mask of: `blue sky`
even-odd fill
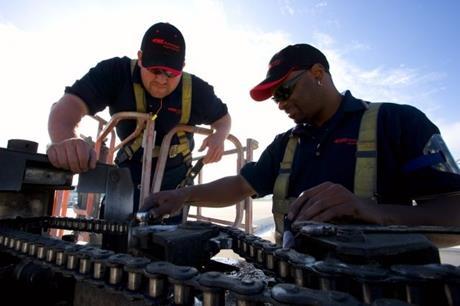
[[[293,125],[291,121],[270,102],[255,103],[250,100],[248,92],[251,87],[263,79],[270,56],[288,44],[304,42],[312,44],[323,50],[330,62],[332,76],[338,89],[342,91],[350,89],[355,96],[372,101],[388,101],[414,105],[426,113],[440,128],[443,136],[456,158],[460,158],[460,124],[457,91],[460,84],[459,43],[458,34],[460,1],[417,1],[413,0],[339,1],[245,1],[241,0],[225,1],[198,0],[184,1],[27,1],[1,1],[0,6],[0,89],[0,101],[2,108],[0,115],[0,146],[5,148],[8,138],[34,139],[40,143],[39,151],[44,152],[48,139],[46,128],[47,115],[51,104],[59,99],[66,85],[70,85],[100,60],[116,56],[135,56],[143,34],[150,25],[159,21],[171,22],[181,29],[187,41],[186,70],[196,74],[215,86],[216,92],[228,106],[233,118],[233,134],[243,140],[249,137],[257,139],[261,148],[256,153],[256,157],[273,138]]]

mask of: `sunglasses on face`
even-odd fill
[[[277,103],[284,101],[286,101],[292,94],[295,88],[296,84],[300,79],[301,77],[307,70],[305,70],[293,78],[285,82],[276,88],[276,90],[274,91],[272,99]]]
[[[169,79],[173,78],[177,76],[177,74],[175,74],[169,71],[163,69],[155,68],[150,68],[152,69],[147,69],[148,71],[156,76],[160,75],[164,75]]]

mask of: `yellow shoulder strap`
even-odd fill
[[[143,89],[140,83],[137,83],[133,82],[133,87],[136,105],[136,111],[138,112],[145,113],[146,111],[145,91]],[[134,73],[134,70],[137,64],[137,60],[133,59],[131,61],[131,74],[133,77]]]
[[[298,141],[298,137],[291,135],[288,141],[284,154],[282,162],[280,164],[280,168],[279,173],[275,181],[273,192],[273,199],[286,199],[288,194],[289,182],[293,161]]]
[[[192,86],[192,79],[190,73],[183,72],[182,81],[182,96],[181,117],[179,123],[182,124],[188,124],[190,118],[191,110]],[[182,154],[186,162],[191,162],[191,156],[190,145],[187,137],[185,131],[178,131],[177,135],[179,139],[179,146],[177,151]]]
[[[179,123],[183,124],[187,124],[190,118],[191,110],[192,82],[190,73],[184,72],[182,78],[182,96],[181,117]],[[179,144],[177,145],[171,146],[170,153],[170,157],[173,157],[180,153],[184,156],[184,159],[191,161],[190,146],[185,132],[181,131],[176,134],[179,138]],[[133,82],[133,88],[136,105],[136,111],[144,113],[146,112],[145,92],[140,83]],[[131,159],[134,154],[142,145],[143,133],[141,133],[131,144],[124,147],[123,149],[129,159]],[[132,76],[137,63],[137,60],[131,60],[131,72]]]
[[[377,133],[378,113],[381,103],[370,103],[368,108],[364,113],[361,121],[357,146],[354,185],[354,192],[356,196],[364,198],[370,198],[374,197],[377,191]]]
[[[133,88],[136,105],[136,112],[146,113],[146,109],[145,92],[140,83],[133,82]],[[142,145],[143,133],[141,133],[131,144],[124,147],[123,149],[129,159],[131,159],[134,154]],[[133,77],[135,68],[137,64],[137,60],[132,58],[130,65],[131,70],[131,74]]]
[[[290,176],[294,157],[298,141],[298,137],[291,135],[286,146],[282,162],[280,164],[280,169],[273,188],[273,204],[272,209],[275,225],[275,236],[277,244],[281,245],[282,237],[284,230],[284,216],[288,213],[290,204],[293,200],[287,198],[288,194]]]
[[[183,82],[182,87],[182,108],[181,115],[180,124],[187,124],[190,118],[191,110],[192,85],[191,75],[189,73],[183,72],[182,81]]]

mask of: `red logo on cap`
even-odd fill
[[[275,60],[273,62],[269,63],[269,68],[271,68],[280,64],[281,62],[281,60],[279,59]]]
[[[153,38],[152,41],[154,44],[158,44],[164,47],[165,48],[170,49],[176,52],[179,52],[180,50],[180,46],[169,42],[161,38]]]

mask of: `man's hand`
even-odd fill
[[[224,137],[219,134],[215,133],[208,136],[204,139],[202,144],[200,148],[199,147],[199,152],[202,152],[206,147],[208,148],[207,153],[203,160],[203,163],[207,164],[208,163],[219,162],[224,152],[224,145],[225,137]]]
[[[206,164],[209,163],[218,162],[221,158],[224,152],[224,143],[226,138],[228,137],[231,126],[231,118],[228,113],[210,125],[216,131],[204,139],[204,140],[199,150],[201,153],[206,147],[208,148],[207,153],[202,162]]]
[[[54,167],[70,170],[75,173],[79,173],[87,171],[96,167],[96,152],[87,142],[80,138],[70,138],[53,144],[48,148],[47,153],[49,160]]]
[[[149,211],[152,217],[157,218],[169,214],[173,214],[181,209],[184,205],[187,199],[186,194],[184,187],[179,189],[170,190],[162,191],[149,195],[146,199],[143,206],[138,210],[142,212]]]
[[[377,204],[364,202],[358,198],[351,192],[341,185],[326,182],[309,189],[303,192],[290,206],[288,218],[293,221],[308,221],[327,222],[333,220],[358,220],[370,223],[375,223],[380,224],[379,215],[379,208]]]

